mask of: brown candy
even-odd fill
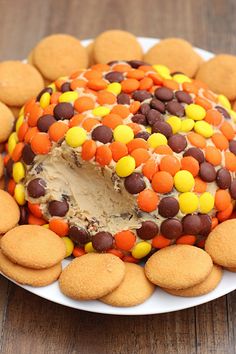
[[[202,180],[206,182],[211,182],[215,181],[216,177],[216,172],[214,166],[208,162],[204,162],[200,164],[200,167],[199,174]]]
[[[200,235],[205,236],[209,236],[207,235],[211,232],[212,222],[210,216],[206,214],[200,214],[198,215],[201,221],[201,230],[199,232]]]
[[[101,143],[105,144],[112,141],[113,134],[111,128],[108,127],[104,125],[100,125],[100,126],[95,127],[92,132],[92,138],[93,140],[103,142]]]
[[[232,153],[236,155],[236,140],[231,140],[229,143],[229,149]]]
[[[176,97],[178,101],[183,103],[190,104],[193,102],[192,98],[187,92],[181,91],[176,91],[175,93],[175,97]]]
[[[92,244],[95,250],[99,252],[107,251],[107,250],[112,248],[113,244],[113,236],[108,232],[103,231],[95,234],[92,238]]]
[[[158,234],[159,230],[158,226],[155,222],[151,221],[143,221],[140,228],[136,230],[138,236],[142,239],[147,240],[151,239]]]
[[[46,191],[45,186],[46,188],[46,184],[45,181],[41,178],[35,178],[28,183],[27,188],[28,193],[30,197],[34,198],[38,198],[45,195]]]
[[[136,114],[132,117],[132,121],[135,123],[141,124],[143,125],[147,125],[147,121],[145,115],[141,114],[142,113],[138,113]]]
[[[135,138],[141,138],[145,140],[149,140],[148,139],[150,135],[147,131],[140,131],[142,132],[138,132],[135,136]]]
[[[129,176],[125,178],[124,185],[127,191],[131,194],[136,194],[140,192],[146,188],[146,184],[141,174],[139,173],[134,172]]]
[[[72,91],[70,86],[70,82],[66,82],[62,84],[60,89],[62,93],[70,91]]]
[[[139,114],[140,113],[144,115],[147,116],[147,115],[151,108],[149,104],[148,103],[144,103],[140,106],[139,110]],[[154,108],[153,106],[152,108]]]
[[[183,230],[181,222],[177,219],[173,218],[169,218],[169,219],[164,220],[161,225],[161,229],[160,230],[162,235],[170,239],[175,239],[181,236]]]
[[[236,179],[234,179],[231,183],[231,185],[229,189],[230,194],[233,199],[236,200]]]
[[[140,101],[141,102],[152,97],[151,93],[147,92],[149,91],[143,90],[137,90],[136,92],[135,90],[132,96],[133,99],[137,101]]]
[[[48,210],[51,216],[58,216],[62,217],[65,216],[69,209],[69,205],[68,204],[64,199],[64,201],[60,201],[52,200],[54,201],[50,201],[48,206]]]
[[[52,88],[51,87],[47,87],[43,89],[38,95],[36,99],[36,101],[40,101],[41,96],[45,93],[47,92],[48,93],[51,95],[53,92]]]
[[[178,102],[173,100],[174,101],[171,101],[166,104],[166,108],[169,113],[178,117],[183,117],[185,115],[185,111],[183,106]]]
[[[226,168],[221,168],[217,171],[216,176],[216,182],[219,188],[224,189],[228,189],[230,187],[231,183],[231,176],[229,172]]]
[[[129,105],[130,103],[130,99],[129,95],[124,93],[120,93],[117,97],[117,103],[120,104],[124,104],[122,105],[126,104]]]
[[[54,115],[57,120],[61,120],[73,118],[71,117],[74,115],[74,111],[73,107],[70,103],[66,102],[62,102],[57,104],[54,109]]]
[[[215,109],[221,113],[224,117],[224,118],[229,119],[231,118],[229,114],[226,110],[227,109],[222,108],[224,107],[219,106],[215,106]]]
[[[166,87],[161,87],[156,89],[154,95],[155,93],[156,98],[162,101],[171,101],[174,97],[173,91],[170,89]]]
[[[23,149],[22,152],[22,158],[25,164],[27,165],[31,165],[33,162],[35,155],[33,151],[32,150],[30,145],[26,144]]]
[[[156,121],[152,127],[152,133],[160,133],[166,136],[167,140],[171,135],[172,137],[172,130],[171,126],[167,123],[163,121]]]
[[[117,82],[119,83],[120,82],[124,80],[124,76],[121,72],[115,71],[111,71],[113,72],[110,72],[105,75],[105,79],[109,81],[110,83]]]
[[[185,137],[185,136],[182,135],[177,133],[177,134],[172,135],[168,140],[168,144],[174,152],[179,153],[183,151],[186,147],[187,145],[187,141]]]
[[[176,216],[179,211],[179,205],[178,200],[173,197],[166,197],[162,198],[159,204],[158,209],[160,215],[166,218],[168,218]]]
[[[164,121],[164,119],[161,113],[158,111],[154,109],[150,109],[149,112],[148,111],[146,118],[147,116],[147,120],[150,126],[154,125],[155,122],[160,121]]]
[[[165,113],[165,104],[161,101],[155,98],[153,98],[150,102],[150,107],[157,110],[162,113]]]
[[[202,151],[198,148],[192,147],[190,148],[184,152],[183,156],[185,157],[187,156],[191,156],[195,158],[199,163],[200,164],[205,161],[204,155]]]
[[[184,234],[198,235],[201,230],[202,226],[201,220],[199,216],[197,215],[187,215],[182,219],[183,229]]]
[[[48,130],[51,125],[56,122],[56,120],[53,115],[48,114],[46,115],[44,115],[39,118],[37,122],[37,126],[39,130],[39,131],[44,132],[48,132]]]
[[[84,245],[91,240],[91,238],[87,230],[81,227],[73,226],[72,225],[69,229],[69,236],[73,242],[74,241],[77,244],[82,245],[80,246]]]

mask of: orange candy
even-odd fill
[[[70,86],[72,90],[76,90],[77,88],[86,87],[87,83],[85,80],[79,79],[74,79],[70,84]]]
[[[155,147],[154,153],[161,155],[172,155],[173,153],[172,148],[171,150],[170,146],[166,145],[162,145],[158,146],[156,149]]]
[[[40,132],[35,134],[31,141],[31,147],[34,153],[37,154],[48,154],[51,148],[51,142],[47,133],[42,133]]]
[[[38,133],[39,133],[39,131],[37,127],[32,127],[34,128],[29,128],[26,133],[24,137],[24,141],[27,143],[30,143],[33,137]]]
[[[114,106],[111,111],[110,113],[114,113],[118,115],[122,118],[127,118],[127,117],[130,113],[129,109],[126,106],[119,104],[115,106]]]
[[[233,211],[233,205],[231,202],[230,205],[224,210],[217,213],[217,219],[221,222],[222,222],[230,218]]]
[[[182,235],[184,236],[180,236],[176,241],[176,244],[181,244],[194,245],[196,241],[196,236],[192,235]]]
[[[207,146],[205,149],[205,156],[206,160],[212,164],[214,166],[216,166],[220,164],[222,159],[221,153],[216,147],[212,146]]]
[[[236,171],[236,156],[231,152],[227,152],[229,151],[225,152],[225,166],[229,171],[234,172]]]
[[[57,142],[64,137],[66,133],[69,128],[66,123],[64,123],[60,121],[53,123],[50,127],[48,132],[50,139],[56,142]]]
[[[227,139],[223,134],[217,132],[213,134],[211,138],[214,144],[217,148],[221,150],[225,150],[228,149],[229,145],[229,143]]]
[[[143,175],[149,179],[151,181],[153,177],[153,176],[158,170],[158,165],[156,161],[152,159],[149,159],[144,165],[142,169],[142,171]]]
[[[198,94],[198,87],[196,85],[195,86],[193,82],[184,82],[182,85],[184,91],[188,93],[192,93],[196,95]]]
[[[159,199],[157,195],[154,191],[150,189],[146,189],[139,193],[137,200],[138,206],[142,211],[149,212],[156,210],[158,203]]]
[[[116,97],[113,93],[103,90],[105,91],[99,91],[97,95],[97,101],[100,105],[104,105],[106,104],[110,105],[115,103],[116,101]]]
[[[130,109],[130,113],[134,114],[137,113],[141,105],[142,104],[138,101],[134,101],[130,104],[129,111]]]
[[[150,155],[148,151],[147,150],[147,149],[142,148],[138,148],[134,150],[133,150],[130,155],[134,158],[136,163],[136,167],[140,166],[142,164],[147,161],[150,157]]]
[[[168,156],[165,156],[161,159],[159,167],[161,171],[165,171],[170,173],[173,176],[179,171],[181,166],[179,160],[175,157],[170,155],[166,155]]]
[[[121,253],[123,252],[117,249],[109,249],[111,250],[107,250],[107,254],[108,253],[112,254],[122,259],[124,255],[125,254]]]
[[[167,79],[163,80],[163,86],[168,88],[172,90],[178,90],[179,88],[179,84],[175,81],[170,79]],[[154,81],[155,84],[159,84],[158,83]],[[151,76],[152,78],[153,80],[153,76]]]
[[[90,97],[85,96],[83,97],[79,97],[79,98],[75,100],[74,105],[75,110],[79,113],[81,113],[88,110],[92,110],[95,106],[95,104],[94,100]]]
[[[153,85],[153,81],[152,78],[148,77],[143,78],[140,82],[140,84],[139,89],[142,90],[149,90],[151,89]]]
[[[109,165],[112,159],[112,153],[109,147],[105,145],[101,145],[103,146],[99,146],[97,149],[95,157],[96,161],[102,166]]]
[[[61,94],[61,92],[55,92],[53,93],[52,94],[50,99],[50,103],[53,104],[57,104],[60,96]]]
[[[139,81],[135,79],[126,79],[121,82],[122,90],[125,93],[131,93],[138,89],[139,87]]]
[[[95,64],[91,66],[91,69],[100,71],[104,71],[105,72],[110,70],[110,66],[106,64],[104,64],[98,63],[100,64]]]
[[[200,178],[198,177],[195,178],[194,192],[199,193],[204,193],[206,191],[207,187],[207,183]]]
[[[212,230],[217,226],[219,222],[217,218],[216,217],[212,217],[212,223],[211,230]]]
[[[62,237],[67,235],[69,230],[68,223],[64,220],[57,218],[52,218],[49,222],[49,229],[56,233],[57,235]]]
[[[18,136],[19,141],[23,141],[27,132],[29,127],[27,123],[25,122],[23,122],[19,129],[17,134]]]
[[[128,251],[134,246],[136,239],[136,237],[134,233],[128,230],[124,231],[122,231],[115,234],[114,238],[115,238],[116,247],[123,250]]]
[[[91,140],[86,140],[88,141],[85,141],[82,147],[82,149],[81,156],[83,160],[88,161],[94,157],[96,152],[97,147],[95,141]]]
[[[102,79],[102,73],[100,71],[94,70],[88,70],[86,71],[85,71],[83,75],[87,80],[98,79]]]
[[[199,134],[192,132],[190,132],[187,136],[188,139],[193,146],[198,147],[204,149],[206,145],[206,141],[204,137]]]
[[[42,211],[39,204],[33,204],[29,202],[28,203],[28,207],[31,213],[35,216],[39,218],[41,218],[43,214],[42,215]]]
[[[212,104],[208,101],[205,99],[201,97],[196,97],[195,102],[195,104],[202,106],[205,110],[208,110],[212,108]]]
[[[117,64],[113,66],[113,71],[123,72],[127,72],[133,69],[131,67],[129,64]],[[106,71],[110,70],[110,66],[108,70],[106,70]]]
[[[136,138],[132,140],[127,144],[128,152],[130,153],[134,150],[138,148],[148,149],[148,145],[147,141],[141,138]]]
[[[21,142],[19,143],[17,143],[14,150],[13,151],[11,156],[13,161],[15,162],[19,161],[22,155],[22,151],[24,147],[25,144]]]
[[[208,99],[214,102],[217,102],[216,95],[214,95],[211,91],[207,90],[204,90],[203,92],[203,96]]]
[[[131,78],[135,79],[140,80],[144,78],[145,72],[143,70],[137,69],[133,69],[135,70],[129,70],[127,74],[127,78]]]
[[[11,179],[8,181],[7,190],[11,195],[14,195],[14,192],[16,184],[14,180],[12,179]]]
[[[76,126],[80,125],[85,118],[86,117],[82,114],[77,114],[75,115],[71,118],[69,122],[69,126],[70,128]]]
[[[160,171],[155,173],[152,179],[152,186],[155,191],[161,193],[168,193],[172,190],[173,186],[173,178],[169,172],[164,171]]]
[[[152,246],[155,248],[161,248],[159,249],[169,246],[171,244],[171,240],[167,238],[160,234],[160,235],[155,236],[152,240]]]
[[[79,247],[75,246],[72,253],[74,257],[79,257],[85,254],[86,253],[84,249]]]
[[[87,132],[90,132],[96,125],[100,124],[100,121],[98,119],[92,118],[87,118],[83,121],[82,126]]]
[[[111,143],[109,147],[111,149],[112,155],[113,160],[117,162],[119,159],[123,157],[128,155],[128,150],[127,146],[123,143],[118,141],[115,141]]]
[[[225,121],[224,121],[220,127],[220,130],[223,134],[228,140],[232,140],[233,139],[235,134],[234,130],[232,126],[229,122]]]
[[[213,126],[218,126],[221,122],[223,118],[221,113],[215,109],[211,109],[206,112],[205,121],[206,121],[210,124],[215,125]]]
[[[163,84],[164,86],[164,82],[161,77],[158,73],[151,73],[149,74],[148,75],[148,76],[152,81],[155,85],[161,85]],[[149,69],[150,71],[150,66]],[[171,81],[173,80],[168,80]]]
[[[34,104],[30,110],[28,118],[28,125],[32,127],[35,127],[37,124],[37,120],[38,122],[39,117],[43,115],[43,110],[39,105],[35,104]]]
[[[35,215],[29,214],[28,219],[28,224],[34,225],[38,225],[41,226],[45,224],[46,222],[45,220],[34,216]]]
[[[132,122],[130,123],[128,123],[127,126],[129,126],[133,131],[134,135],[135,135],[142,130],[141,129],[141,128],[139,124]]]
[[[220,211],[222,211],[228,208],[231,203],[231,197],[228,191],[226,190],[218,189],[215,194],[215,208]]]
[[[199,164],[197,160],[194,157],[190,156],[186,156],[181,159],[181,169],[189,171],[194,177],[198,175],[199,169]]]
[[[93,79],[89,81],[88,80],[87,87],[89,88],[96,91],[102,90],[106,89],[107,85],[107,82],[105,80],[101,79]]]
[[[102,119],[102,124],[109,127],[114,130],[118,125],[122,125],[123,123],[123,121],[121,117],[117,114],[112,113],[110,114],[109,114]]]
[[[55,106],[57,105],[55,104],[50,104],[50,105],[45,108],[44,107],[43,115],[44,115],[48,114],[53,115]]]

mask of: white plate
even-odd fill
[[[54,302],[60,304],[77,309],[98,313],[121,315],[141,315],[165,313],[185,309],[208,302],[224,295],[236,289],[236,273],[232,273],[225,270],[223,277],[220,283],[216,289],[207,295],[191,298],[183,298],[167,294],[160,289],[156,289],[153,295],[144,303],[138,306],[126,308],[113,307],[102,303],[98,301],[75,301],[63,295],[59,290],[58,281],[46,287],[38,288],[27,286],[18,285],[32,293],[46,299]],[[139,40],[145,52],[158,41],[157,39],[140,37]],[[214,54],[204,50],[196,48],[196,50],[206,61],[215,55]],[[67,260],[63,260],[63,268],[70,262]],[[84,40],[82,44],[87,45],[92,40]]]

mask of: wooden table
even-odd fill
[[[58,305],[37,297],[12,284],[1,277],[0,282],[0,352],[5,354],[12,353],[22,354],[63,353],[86,353],[90,354],[121,353],[168,353],[231,354],[236,353],[236,292],[207,304],[186,310],[168,314],[149,316],[127,317],[101,315],[78,311]],[[132,32],[136,35],[158,37],[179,36],[185,38],[200,47],[219,53],[224,52],[236,54],[236,2],[232,0],[222,1],[148,0],[90,0],[85,1],[67,0],[43,0],[39,1],[21,0],[0,0],[0,60],[11,59],[23,59],[42,37],[51,33],[69,33],[82,39],[96,36],[99,32],[111,28],[121,28]]]

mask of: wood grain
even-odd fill
[[[8,282],[0,277],[0,352],[6,354],[10,353],[25,354],[59,353],[106,354],[138,354],[162,353],[197,354],[236,354],[236,292],[207,304],[202,305],[195,308],[173,313],[153,316],[125,317],[93,314],[66,308],[35,296]],[[29,52],[43,36],[53,33],[69,33],[82,39],[96,36],[101,31],[111,28],[122,28],[140,36],[163,37],[178,36],[187,39],[195,45],[217,53],[224,52],[236,54],[236,2],[232,0],[222,1],[164,0],[92,0],[88,1],[66,0],[45,0],[40,1],[20,0],[0,0],[1,23],[0,28],[0,60],[25,58]]]

